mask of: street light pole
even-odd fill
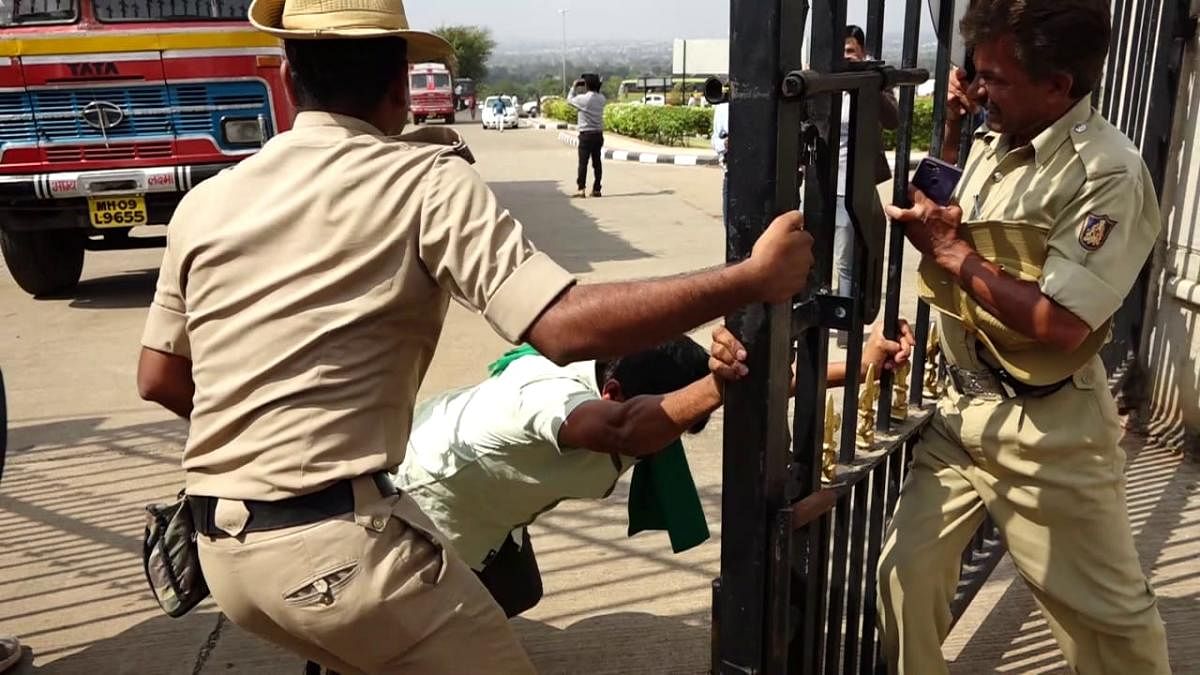
[[[567,85],[566,64],[566,51],[567,47],[566,38],[566,20],[568,9],[558,9],[562,19],[562,82],[564,97],[569,97],[569,90]]]

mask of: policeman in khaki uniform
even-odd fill
[[[986,105],[989,126],[977,132],[954,205],[944,209],[915,190],[913,209],[888,208],[922,254],[921,296],[939,310],[939,325],[951,382],[922,438],[885,543],[879,566],[880,625],[891,672],[925,675],[947,672],[942,653],[963,550],[987,514],[992,517],[1073,671],[1084,674],[1145,675],[1169,673],[1165,635],[1154,596],[1139,563],[1126,510],[1121,425],[1098,351],[1109,337],[1112,318],[1133,285],[1159,234],[1160,219],[1151,179],[1135,146],[1090,107],[1090,93],[1099,77],[1110,34],[1108,0],[975,0],[960,25],[973,52],[979,76],[969,84],[960,70],[952,82],[947,146],[955,145],[963,112]]]
[[[802,290],[812,260],[810,239],[797,212],[776,218],[745,262],[664,280],[584,286],[532,245],[473,168],[470,153],[452,129],[425,129],[406,137],[408,61],[453,60],[450,45],[435,35],[409,30],[401,0],[255,0],[248,11],[253,25],[284,40],[286,77],[300,112],[292,130],[270,140],[259,153],[198,186],[179,206],[170,224],[159,280],[144,332],[138,376],[140,394],[191,420],[183,460],[202,568],[219,608],[240,627],[342,673],[528,673],[534,670],[497,604],[418,507],[385,478],[403,459],[417,392],[436,347],[450,297],[481,313],[497,333],[512,342],[527,341],[557,363],[629,353],[655,344],[748,303],[785,301]]]

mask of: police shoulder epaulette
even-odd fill
[[[1141,157],[1133,143],[1118,130],[1110,124],[1097,112],[1093,111],[1088,121],[1076,124],[1070,131],[1070,137],[1077,154],[1085,169],[1087,179],[1092,180],[1122,174],[1137,175]]]
[[[453,155],[460,157],[471,164],[475,163],[475,158],[465,142],[456,130],[445,127],[431,127],[425,126],[395,139],[403,142],[438,146],[437,151],[438,156]]]

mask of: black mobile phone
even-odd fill
[[[932,157],[926,157],[920,161],[910,184],[918,189],[935,202],[943,206],[949,206],[963,172],[958,167]]]

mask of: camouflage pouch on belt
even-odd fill
[[[209,589],[200,566],[196,541],[197,537],[191,510],[186,495],[181,494],[177,501],[167,504],[154,504],[146,506],[147,518],[143,547],[143,559],[146,578],[157,601],[166,614],[175,618],[185,615],[209,595]]]

